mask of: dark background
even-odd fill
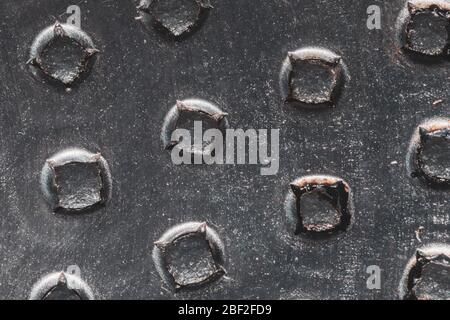
[[[0,298],[26,299],[32,286],[42,276],[75,264],[81,268],[83,279],[92,287],[98,299],[245,298],[293,299],[307,298],[337,299],[395,299],[402,271],[418,244],[413,233],[420,225],[426,228],[424,243],[448,241],[449,208],[448,193],[412,184],[405,169],[407,148],[413,131],[425,118],[449,115],[449,69],[447,64],[426,65],[409,61],[398,55],[395,39],[395,21],[404,1],[250,0],[211,0],[214,8],[199,31],[181,42],[169,40],[134,19],[137,15],[134,1],[7,1],[0,2],[0,204]],[[176,100],[193,97],[212,101],[228,113],[231,128],[280,129],[280,172],[274,176],[260,176],[258,166],[174,166],[162,148],[160,132],[164,116]],[[192,220],[210,222],[226,244],[227,278],[200,290],[174,294],[162,284],[151,259],[152,243],[173,225]],[[110,165],[114,183],[112,200],[106,207],[91,214],[67,216],[53,214],[44,201],[39,186],[39,175],[45,159],[64,148],[74,146],[101,152]],[[354,194],[355,219],[353,227],[343,235],[324,241],[308,241],[290,236],[285,225],[284,201],[291,181],[306,174],[338,175],[349,183]],[[34,79],[25,65],[34,36],[57,19],[66,21],[65,9],[73,3],[81,6],[82,26],[101,51],[91,74],[69,94]],[[310,45],[323,46],[342,55],[351,76],[336,108],[318,112],[307,112],[283,105],[278,84],[281,64],[288,51]],[[367,290],[365,268],[370,265],[379,265],[382,270],[382,290]],[[382,30],[368,30],[366,9],[371,3],[382,7]],[[432,106],[440,98],[443,103]]]

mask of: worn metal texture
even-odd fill
[[[436,242],[449,243],[449,191],[413,181],[408,170],[408,152],[413,134],[420,124],[433,117],[448,117],[450,96],[448,89],[450,74],[448,59],[431,63],[410,59],[398,47],[397,17],[406,3],[402,0],[210,0],[212,7],[196,30],[183,39],[174,39],[136,19],[139,15],[134,1],[5,0],[0,2],[0,298],[27,299],[35,283],[44,276],[76,265],[97,299],[399,299],[398,287],[406,265],[419,247]],[[260,176],[260,165],[174,165],[160,138],[164,117],[177,101],[191,98],[203,99],[213,103],[226,113],[229,126],[233,128],[280,129],[280,169],[276,175]],[[223,252],[223,267],[226,273],[214,282],[187,290],[175,290],[162,280],[153,260],[154,243],[175,225],[192,222],[206,222],[222,240],[216,247]],[[350,229],[323,239],[304,238],[291,232],[286,217],[285,199],[291,191],[290,183],[298,178],[315,174],[335,176],[347,181],[352,193],[353,220]],[[113,189],[108,197],[98,194],[106,204],[83,213],[53,212],[42,193],[41,171],[47,159],[67,148],[82,148],[92,152],[94,158],[79,167],[97,163],[99,152],[107,163]],[[99,51],[89,72],[69,90],[35,77],[27,64],[34,39],[43,29],[67,18],[66,8],[73,3],[81,7],[81,26]],[[284,103],[279,83],[283,62],[289,53],[308,46],[324,47],[342,57],[348,76],[335,106],[312,110]],[[366,25],[368,5],[381,6],[382,29],[369,30]],[[366,267],[377,264],[381,269],[381,289],[368,290]],[[96,189],[99,180],[92,180],[90,188]],[[418,241],[416,232],[421,226],[422,230]]]

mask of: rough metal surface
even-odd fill
[[[201,27],[185,39],[174,41],[134,19],[138,16],[135,1],[79,1],[83,29],[92,39],[99,52],[90,73],[68,93],[60,87],[37,80],[26,65],[33,40],[41,30],[66,17],[65,10],[74,1],[58,0],[0,1],[0,140],[0,298],[27,299],[34,283],[44,276],[72,265],[79,266],[82,278],[92,289],[97,299],[248,298],[301,299],[397,298],[399,283],[405,266],[420,244],[414,231],[424,226],[423,243],[449,243],[449,193],[412,182],[406,168],[409,142],[418,125],[429,118],[449,116],[449,86],[450,72],[448,62],[421,63],[408,59],[398,50],[396,21],[405,1],[349,0],[211,0],[212,8]],[[159,138],[164,118],[176,101],[196,97],[213,102],[226,113],[230,128],[280,128],[280,170],[276,176],[260,176],[258,166],[201,165],[173,166]],[[191,221],[205,221],[216,230],[225,246],[225,277],[201,289],[173,292],[160,278],[152,260],[153,243],[175,225]],[[58,151],[73,147],[80,147],[103,156],[110,167],[113,183],[111,200],[103,208],[84,214],[54,214],[42,195],[39,182],[41,170],[46,160]],[[309,174],[323,174],[341,177],[349,184],[353,193],[354,220],[350,229],[340,235],[323,240],[305,239],[291,234],[286,226],[285,198],[290,191],[290,182]],[[306,46],[322,46],[341,56],[346,63],[349,77],[335,107],[318,111],[304,110],[284,104],[279,85],[279,73],[287,53]],[[382,7],[382,30],[367,30],[367,7],[373,3]],[[377,264],[382,270],[381,290],[368,290],[366,267]]]

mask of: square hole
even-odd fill
[[[450,182],[450,130],[446,129],[432,132],[427,132],[423,128],[421,137],[420,154],[420,159],[421,168],[428,177],[432,177],[439,180]]]
[[[443,261],[442,262],[436,261],[432,261],[424,266],[421,272],[421,276],[419,280],[414,287],[415,295],[419,300],[446,300],[450,299],[450,264]]]
[[[334,204],[334,199],[330,195],[325,192],[318,191],[302,194],[300,201],[300,206],[299,211],[301,215],[303,224],[307,229],[316,231],[327,230],[332,228],[340,223],[340,215]]]
[[[410,16],[408,23],[406,25],[406,44],[405,48],[416,53],[431,56],[435,56],[448,55],[449,45],[449,33],[450,25],[449,12],[436,8],[409,8]]]
[[[319,60],[294,60],[292,64],[292,70],[290,76],[290,99],[293,100],[309,104],[332,103],[333,93],[336,83],[336,72],[331,65],[329,65]]]
[[[208,281],[220,271],[217,267],[209,245],[203,233],[196,233],[183,236],[177,239],[168,246],[165,257],[169,272],[170,272],[178,286],[183,287],[195,285],[199,285]]]
[[[54,167],[57,190],[57,194],[59,201],[59,207],[68,210],[79,210],[88,208],[102,201],[102,197],[101,193],[102,187],[102,182],[100,173],[100,169],[97,163],[93,162],[81,163],[83,162],[72,162]]]

